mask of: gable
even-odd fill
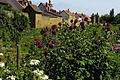
[[[64,19],[68,19],[69,17],[69,16],[66,12],[62,11],[60,14]]]
[[[38,6],[41,11],[45,12],[46,10],[45,5],[44,7],[43,3],[40,3],[39,6]]]

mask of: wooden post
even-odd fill
[[[20,46],[21,45],[17,44],[17,70],[19,71],[20,62],[19,59],[19,50]]]

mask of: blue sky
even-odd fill
[[[51,0],[51,2],[52,2],[54,7],[52,8],[55,9],[58,11],[59,10],[65,10],[70,9],[71,12],[75,12],[82,13],[89,15],[89,16],[93,13],[97,13],[97,12],[101,15],[105,14],[109,14],[110,11],[113,7],[114,9],[115,14],[120,13],[120,0]],[[31,0],[33,4],[39,5],[40,2],[47,2],[50,0]]]

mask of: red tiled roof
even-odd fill
[[[60,14],[59,16],[59,14],[56,10],[52,9],[51,8],[49,12],[47,9],[47,7],[49,4],[48,2],[47,6],[43,3],[41,1],[41,3],[45,8],[48,14],[49,13],[50,13],[57,16],[62,17]]]
[[[71,12],[67,10],[63,10],[66,14],[71,15],[76,15]]]
[[[78,16],[83,16],[79,13],[77,13]]]
[[[6,4],[8,2],[5,0],[0,0],[0,3]]]
[[[24,2],[28,2],[28,0],[24,0]]]
[[[42,12],[38,7],[38,6],[31,4],[29,4],[35,12],[41,12],[42,14]]]
[[[42,11],[42,15],[47,16],[54,18],[56,18],[56,17],[43,12]]]
[[[52,9],[50,9],[51,12],[55,12],[56,14],[56,10]]]
[[[20,1],[25,1],[23,0],[17,0]]]
[[[28,2],[28,0],[17,0],[20,1]]]
[[[45,4],[41,2],[41,3],[46,9],[46,5]]]
[[[57,13],[51,12],[52,11],[47,11],[47,12],[57,16],[62,17],[62,16]]]
[[[31,4],[27,5],[30,6],[35,12],[39,13],[44,16],[48,16],[53,18],[57,18],[53,16],[43,12],[38,8],[38,6]]]

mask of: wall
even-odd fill
[[[51,18],[48,16],[43,16],[40,14],[36,14],[35,27],[35,28],[39,28],[46,27],[46,26],[51,27],[51,25],[56,24],[57,24],[63,20],[60,18]]]
[[[54,25],[52,24],[57,24],[62,21],[62,18],[58,17],[59,18],[50,18],[49,26]]]
[[[70,14],[68,21],[69,26],[71,23],[70,24],[71,19],[75,20],[76,19],[75,16],[71,16]]]

